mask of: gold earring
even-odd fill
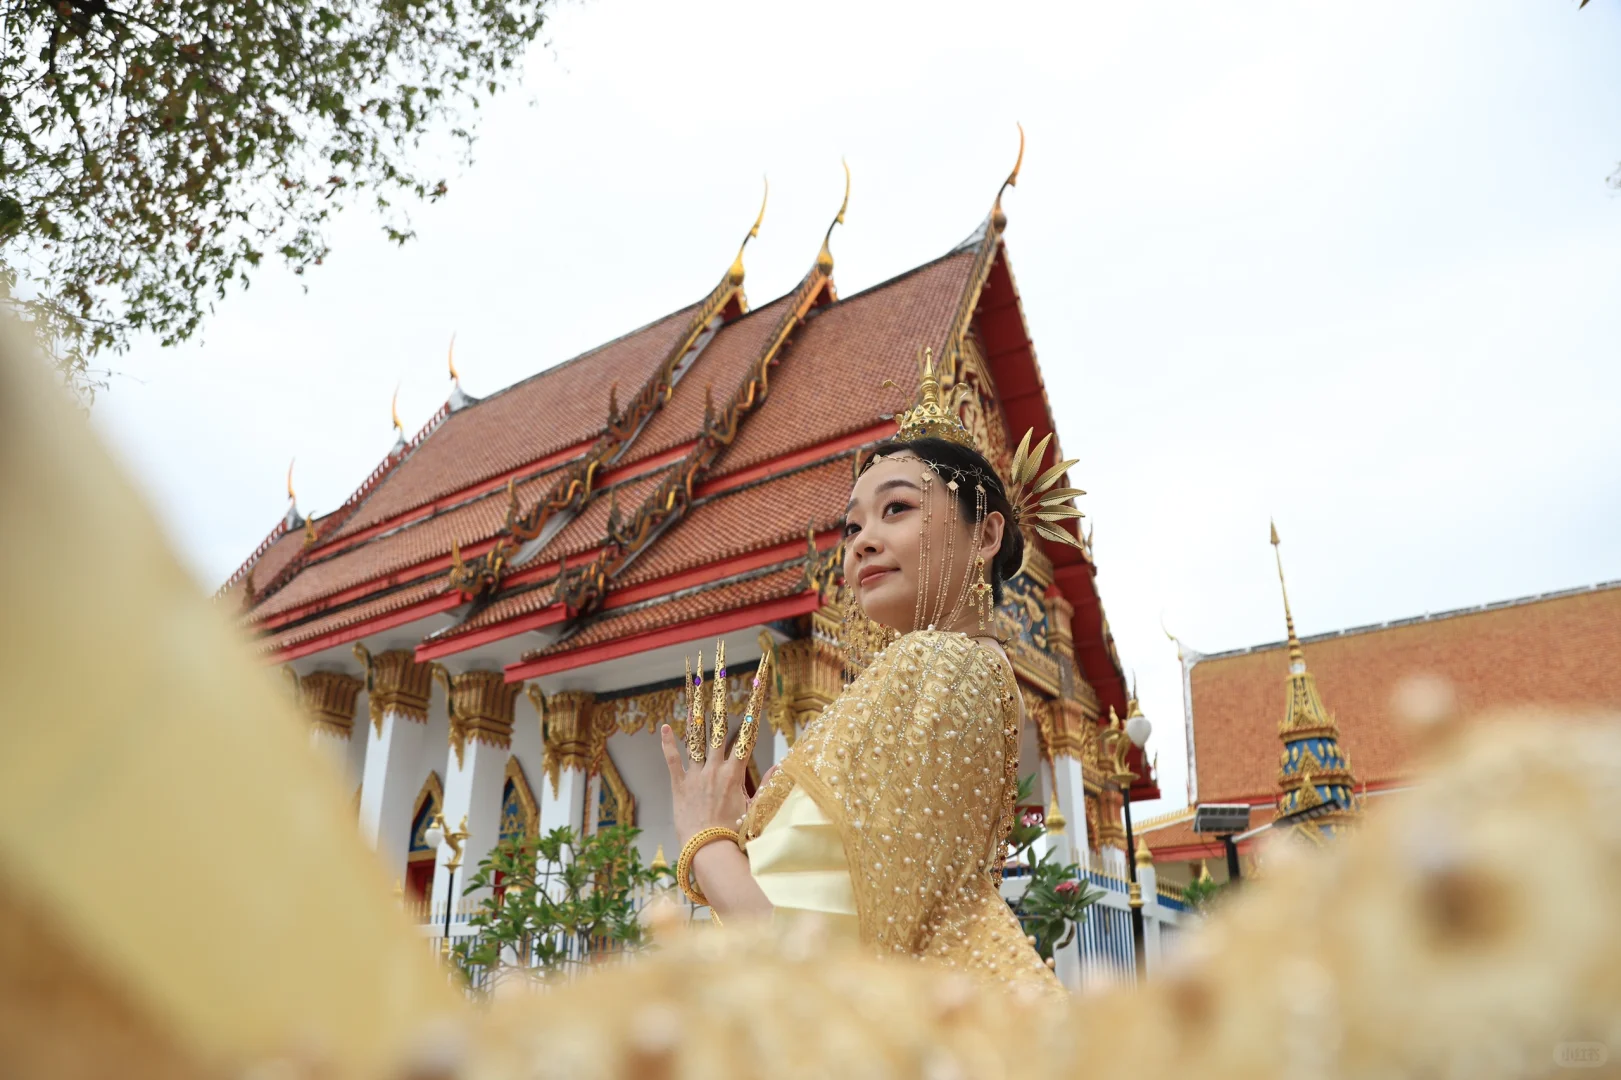
[[[985,594],[988,588],[985,576],[983,556],[976,556],[975,565],[975,575],[976,579],[972,587],[974,594],[974,606],[978,614],[978,629],[982,632],[985,628],[986,615],[985,602]]]

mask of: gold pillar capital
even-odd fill
[[[299,700],[310,716],[315,729],[341,739],[351,738],[357,697],[364,684],[361,679],[341,672],[317,671],[298,677]]]
[[[433,676],[432,664],[418,663],[410,650],[390,650],[375,654],[370,653],[363,644],[355,643],[353,653],[366,669],[366,683],[369,717],[377,734],[381,736],[384,713],[392,711],[416,723],[426,723]]]
[[[433,665],[432,670],[446,690],[449,722],[449,743],[455,753],[458,766],[462,766],[466,741],[480,742],[503,749],[510,749],[515,702],[523,684],[506,682],[501,671],[478,670],[452,675],[441,665]]]
[[[564,691],[548,696],[541,694],[538,687],[530,687],[530,696],[541,716],[541,730],[544,748],[543,770],[547,776],[554,798],[559,793],[561,770],[567,769],[585,772],[589,770],[592,752],[592,720],[595,709],[595,694],[585,691]]]

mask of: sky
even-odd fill
[[[221,303],[198,340],[168,351],[146,341],[121,358],[91,417],[154,503],[202,589],[221,583],[284,513],[287,462],[305,512],[334,509],[391,447],[390,395],[413,433],[445,399],[448,338],[468,392],[485,395],[702,297],[728,266],[770,177],[770,208],[747,257],[747,291],[756,306],[791,289],[809,266],[842,192],[841,156],[854,176],[847,222],[833,237],[838,290],[846,296],[942,254],[977,227],[1016,154],[1018,121],[1029,137],[1020,185],[1006,197],[1008,249],[1063,444],[1095,536],[1099,588],[1124,662],[1137,675],[1166,799],[1139,814],[1183,804],[1186,778],[1179,662],[1161,624],[1204,654],[1280,639],[1284,625],[1266,522],[1276,518],[1302,635],[1621,578],[1621,195],[1604,183],[1621,159],[1621,4],[1492,0],[1192,3],[958,3],[565,0],[517,90],[483,109],[473,165],[452,168],[449,197],[413,213],[418,239],[395,248],[363,208],[340,217],[329,260],[302,279],[271,269]]]

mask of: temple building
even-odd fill
[[[1397,686],[1409,675],[1440,676],[1454,687],[1461,716],[1495,707],[1534,704],[1621,708],[1621,581],[1298,638],[1284,591],[1286,641],[1205,656],[1180,643],[1189,761],[1188,808],[1140,823],[1135,831],[1148,844],[1161,879],[1181,884],[1203,872],[1225,881],[1224,849],[1218,837],[1193,832],[1194,806],[1214,803],[1249,803],[1251,829],[1267,826],[1279,817],[1331,801],[1353,809],[1316,818],[1308,827],[1329,834],[1407,783],[1408,750],[1391,705]],[[1247,861],[1265,833],[1238,844]]]
[[[403,437],[335,511],[307,516],[293,505],[219,592],[255,636],[266,664],[281,665],[311,720],[310,739],[353,784],[360,828],[405,891],[437,900],[452,893],[500,836],[634,822],[646,857],[675,843],[658,725],[683,722],[683,659],[725,640],[732,710],[741,713],[752,673],[767,650],[774,654],[769,737],[759,740],[754,765],[763,773],[842,687],[838,594],[840,528],[858,451],[895,433],[894,415],[913,404],[919,350],[932,348],[945,389],[961,387],[959,413],[990,460],[1006,474],[1018,435],[1052,433],[1054,421],[1008,257],[1001,194],[978,230],[938,258],[850,297],[836,291],[832,242],[843,207],[796,289],[757,307],[744,294],[743,248],[708,294],[575,358],[483,398],[468,393],[453,370],[447,401],[413,437]],[[1020,772],[1040,776],[1032,810],[1061,812],[1071,854],[1121,866],[1120,794],[1098,767],[1099,717],[1127,710],[1128,693],[1088,555],[1032,536],[1027,572],[1011,582],[997,618],[1019,676],[1029,715]],[[465,819],[469,857],[454,881],[423,833],[439,813],[453,825]],[[1132,798],[1157,797],[1154,778],[1137,752]]]

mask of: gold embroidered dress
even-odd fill
[[[840,914],[840,905],[851,904],[860,942],[884,954],[912,955],[1007,983],[1063,991],[1034,950],[999,892],[996,874],[1012,819],[1017,781],[1018,707],[1012,672],[1001,657],[959,633],[918,630],[895,641],[811,724],[757,796],[743,825],[752,867],[768,896],[782,887],[769,876],[780,871],[811,871],[809,900],[796,905]],[[829,825],[841,843],[849,883],[845,893],[827,842]],[[808,836],[821,854],[804,845]],[[795,820],[775,824],[779,814]]]

